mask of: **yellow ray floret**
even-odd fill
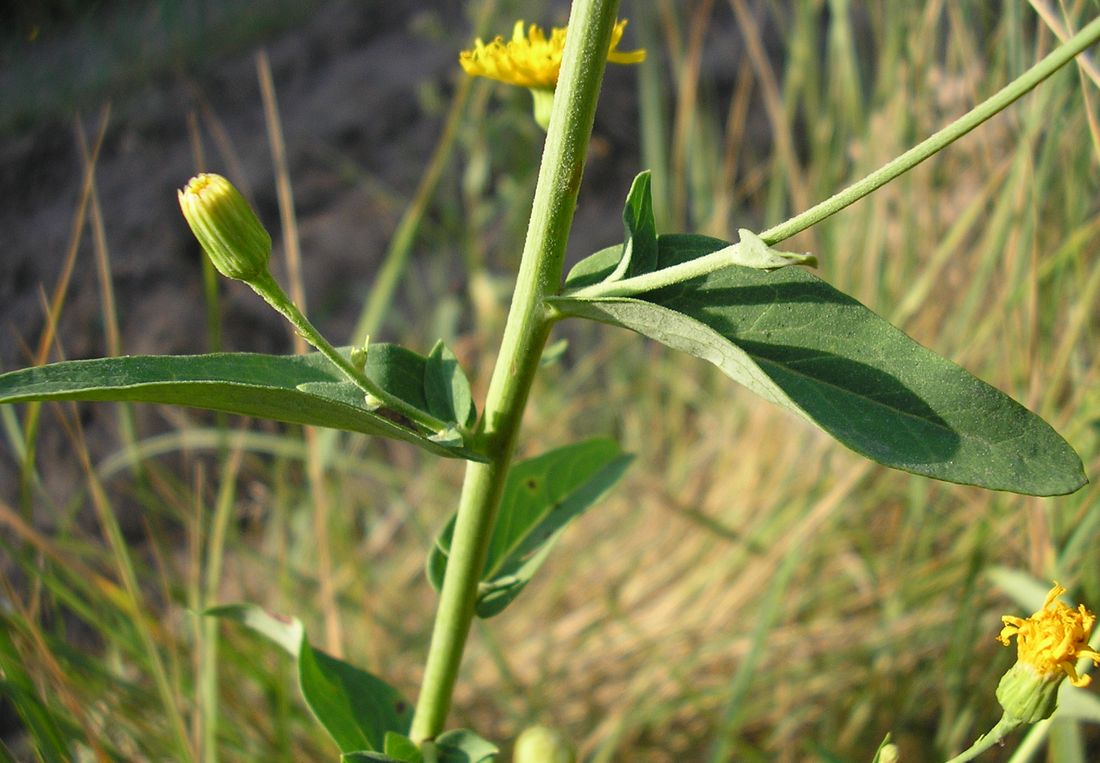
[[[553,28],[548,39],[541,27],[531,24],[524,33],[525,26],[522,20],[516,22],[511,40],[506,42],[500,35],[487,44],[480,39],[476,39],[474,49],[460,52],[459,61],[466,73],[472,76],[481,76],[528,88],[553,90],[558,80],[567,29]],[[618,51],[617,47],[622,37],[627,20],[620,20],[614,25],[608,56],[609,63],[635,64],[645,60],[646,50]]]
[[[1080,658],[1087,658],[1100,665],[1100,654],[1088,648],[1088,640],[1096,618],[1082,603],[1076,610],[1057,599],[1067,590],[1056,583],[1046,597],[1042,608],[1028,618],[1002,616],[1004,626],[997,639],[1007,646],[1012,635],[1017,638],[1018,661],[1032,666],[1040,676],[1052,676],[1064,674],[1074,686],[1083,687],[1090,683],[1089,675],[1078,675],[1075,662]]]

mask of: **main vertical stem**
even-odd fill
[[[543,298],[559,290],[565,249],[574,212],[617,7],[619,0],[575,0],[572,6],[563,60],[514,295],[486,399],[480,434],[489,462],[468,464],[421,690],[410,734],[417,744],[433,738],[443,731],[473,615],[479,579],[526,402],[550,327]]]

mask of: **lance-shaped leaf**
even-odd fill
[[[412,709],[391,686],[375,676],[311,646],[300,620],[274,615],[255,605],[239,604],[206,609],[205,615],[241,622],[285,649],[296,660],[300,690],[309,708],[344,754],[364,751],[383,751],[387,733],[407,734],[412,720]],[[372,758],[386,761],[385,756]]]
[[[515,599],[545,561],[555,543],[569,523],[603,497],[622,476],[633,457],[622,453],[614,440],[595,439],[557,449],[514,465],[508,475],[479,588],[476,610],[479,617],[487,618],[497,614]],[[437,590],[441,589],[451,546],[455,520],[453,516],[438,538],[429,556],[427,570],[429,579]]]
[[[586,318],[630,329],[677,349],[707,360],[761,396],[808,419],[853,450],[881,464],[946,481],[1035,495],[1054,495],[1072,492],[1086,483],[1079,456],[1046,422],[1001,392],[924,347],[855,300],[801,269],[785,268],[771,272],[736,266],[730,267],[632,298],[553,298],[547,301],[563,315]],[[666,235],[659,238],[659,268],[670,267],[724,248],[728,242],[697,235]],[[618,248],[612,246],[579,263],[567,281],[567,288],[597,283],[617,265]]]
[[[246,353],[221,353],[195,356],[134,356],[62,362],[0,374],[0,403],[55,400],[122,401],[175,404],[302,424],[334,428],[408,441],[439,455],[481,460],[482,456],[468,449],[440,444],[393,412],[367,407],[363,392],[320,354],[281,356]],[[372,344],[364,371],[391,393],[421,410],[430,410],[425,391],[427,359],[398,345]]]

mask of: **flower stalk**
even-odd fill
[[[559,290],[566,246],[580,185],[600,87],[615,22],[618,0],[576,0],[572,7],[558,87],[536,187],[532,211],[515,290],[477,435],[481,449],[488,457],[488,463],[469,462],[459,504],[450,556],[440,595],[425,672],[410,734],[416,744],[432,739],[443,731],[473,615],[479,579],[530,388],[551,326],[544,299]]]
[[[1049,718],[1056,709],[1058,692],[1064,680],[1068,678],[1073,687],[1086,687],[1092,678],[1077,671],[1077,660],[1089,660],[1100,665],[1100,654],[1089,647],[1089,637],[1096,618],[1082,603],[1075,609],[1058,600],[1067,590],[1055,581],[1038,611],[1026,618],[1007,615],[1002,617],[1004,626],[997,640],[1007,647],[1014,636],[1017,641],[1017,661],[1001,679],[995,694],[1005,713],[992,730],[977,739],[972,746],[947,763],[960,763],[971,760],[1000,742],[1008,733],[1024,725],[1036,724]]]
[[[216,269],[225,277],[244,282],[293,325],[298,334],[333,363],[364,392],[367,404],[390,409],[436,436],[453,439],[460,436],[451,425],[409,404],[388,392],[366,375],[361,364],[350,360],[333,347],[307,318],[270,273],[269,262],[272,245],[270,236],[248,203],[228,180],[218,174],[204,173],[192,179],[178,194],[181,210],[190,227]]]

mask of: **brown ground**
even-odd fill
[[[176,192],[197,169],[187,130],[191,114],[201,123],[208,169],[223,172],[243,186],[276,239],[276,273],[282,256],[273,168],[256,73],[255,52],[262,47],[270,58],[288,154],[304,257],[304,277],[312,318],[337,342],[346,341],[390,236],[440,134],[443,112],[459,75],[454,57],[469,35],[470,24],[460,2],[392,3],[323,2],[299,21],[283,17],[272,34],[237,20],[228,50],[207,53],[203,40],[189,46],[170,40],[190,17],[164,18],[166,5],[99,3],[88,16],[55,18],[34,33],[33,12],[19,18],[20,35],[7,40],[0,76],[0,100],[10,104],[0,141],[0,222],[5,247],[0,266],[0,370],[22,367],[44,328],[41,289],[51,294],[62,268],[81,191],[83,165],[74,127],[79,116],[89,143],[95,138],[100,109],[110,102],[112,111],[95,176],[109,254],[124,354],[180,354],[206,351],[200,253],[177,209]],[[573,260],[621,236],[620,204],[638,163],[632,78],[611,71],[596,132],[599,151],[593,152],[571,249]],[[67,359],[106,355],[101,294],[90,231],[86,224],[59,331],[62,352]],[[223,283],[225,349],[271,352],[289,351],[289,336],[280,319],[243,286]],[[70,447],[58,433],[46,433],[39,449],[51,494],[60,499],[80,478]],[[100,453],[118,449],[116,419],[107,406],[82,406],[88,442]],[[442,268],[453,272],[442,279],[459,295],[464,285],[454,252],[441,254],[421,246],[413,250],[413,272]],[[139,53],[110,62],[108,53],[136,34],[151,39]],[[243,174],[236,174],[215,140],[212,125],[224,129]],[[14,459],[0,459],[0,495],[13,498]],[[141,411],[143,431],[160,421],[151,409]],[[458,186],[458,171],[444,178],[443,194]],[[509,107],[497,91],[489,108]],[[426,107],[425,89],[442,97]]]

